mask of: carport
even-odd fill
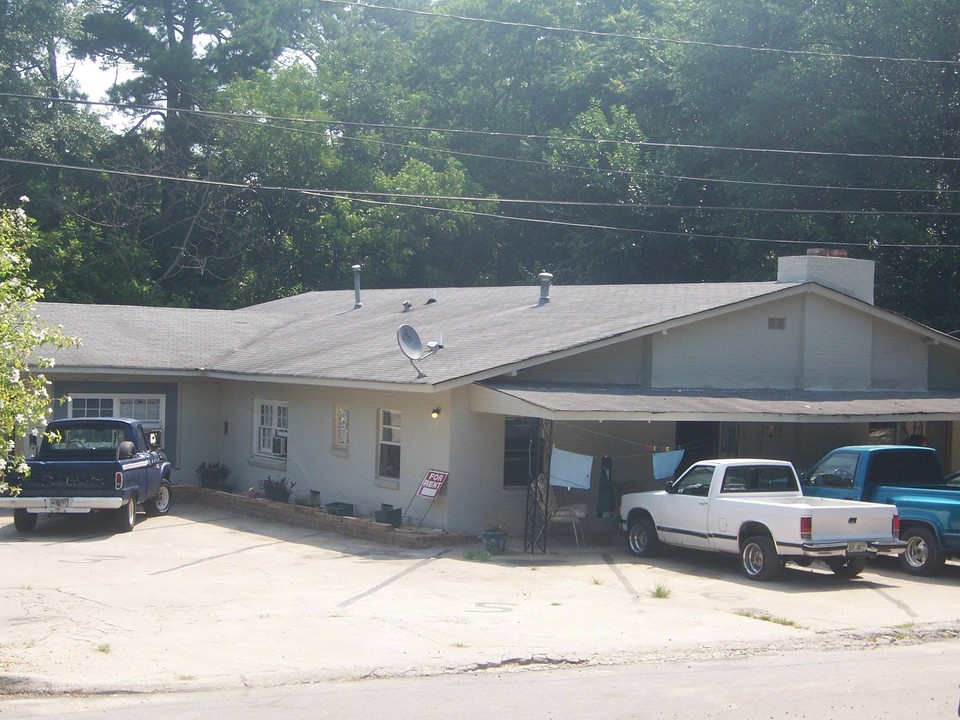
[[[594,439],[584,441],[587,452],[610,461],[605,446],[612,426],[633,435],[631,441],[640,447],[686,449],[681,468],[706,457],[773,457],[791,460],[802,470],[835,446],[867,442],[906,442],[911,435],[921,435],[940,452],[946,468],[955,468],[953,452],[956,421],[960,420],[960,392],[922,392],[756,389],[734,390],[704,389],[654,389],[612,384],[569,384],[491,380],[472,386],[471,406],[476,412],[541,419],[540,443],[532,467],[532,477],[549,476],[551,449],[558,446],[558,426]],[[550,502],[549,487],[544,498],[542,484],[539,492],[531,485],[526,497],[525,550],[544,552]],[[597,527],[597,519],[584,519],[587,526]],[[656,489],[656,483],[632,489]]]

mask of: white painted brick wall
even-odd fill
[[[875,265],[874,261],[847,258],[803,255],[778,258],[778,282],[807,282],[812,281],[824,286],[844,293],[873,305],[874,299],[874,283]]]
[[[815,296],[806,296],[803,350],[803,364],[800,388],[810,389],[862,390],[871,388],[873,323],[869,316]]]
[[[747,388],[795,387],[800,371],[801,335],[801,303],[799,297],[739,312],[728,316],[706,320],[683,328],[672,329],[665,335],[658,335],[653,338],[652,383],[655,387]],[[785,330],[769,330],[768,321],[770,317],[785,318]]]
[[[879,322],[875,322],[873,332],[872,387],[887,389],[912,390],[922,391],[927,389],[927,362],[928,346],[922,338],[889,324]]]

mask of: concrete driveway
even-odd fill
[[[268,522],[207,505],[180,503],[165,518],[139,518],[133,533],[113,535],[103,517],[83,516],[41,518],[34,533],[17,534],[10,515],[0,515],[0,554],[3,570],[0,600],[0,693],[144,691],[275,685],[335,679],[462,672],[484,668],[641,662],[680,657],[726,657],[815,648],[848,648],[956,637],[960,632],[956,600],[960,566],[951,563],[945,576],[920,580],[901,573],[894,558],[879,559],[856,581],[841,580],[822,567],[788,568],[775,583],[754,583],[739,576],[736,558],[667,550],[654,561],[635,560],[621,543],[577,549],[560,536],[548,555],[528,555],[514,549],[483,563],[465,557],[481,544],[421,550],[400,549],[295,526]]]

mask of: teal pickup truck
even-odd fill
[[[901,565],[913,575],[932,576],[941,572],[947,559],[960,556],[960,482],[956,482],[956,476],[946,477],[939,457],[935,450],[929,447],[888,445],[842,447],[833,450],[807,471],[801,474],[801,486],[804,495],[865,501],[895,505],[899,511],[901,531],[900,538],[908,544],[900,557]]]

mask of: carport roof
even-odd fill
[[[494,380],[474,385],[471,407],[480,412],[548,418],[558,420],[627,420],[685,421],[696,420],[770,422],[826,422],[916,420],[953,420],[960,414],[960,393],[950,392],[863,391],[771,389],[655,389],[618,385],[581,385],[537,383],[522,383]]]

